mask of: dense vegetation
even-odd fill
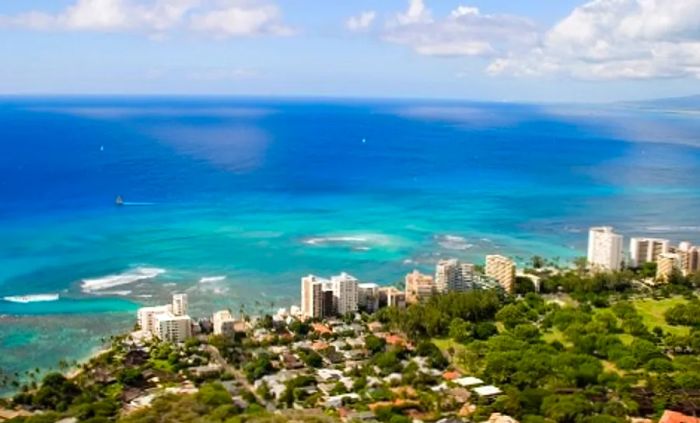
[[[622,421],[629,415],[657,415],[667,407],[690,413],[697,412],[696,404],[700,396],[700,330],[698,324],[700,305],[693,293],[698,277],[676,278],[669,284],[655,291],[632,289],[640,274],[630,271],[589,276],[582,272],[572,272],[543,277],[542,291],[558,294],[551,296],[529,293],[518,299],[497,296],[494,292],[478,292],[440,296],[402,311],[394,309],[381,311],[377,317],[403,331],[417,340],[433,338],[463,373],[480,377],[500,387],[506,393],[494,402],[479,407],[480,418],[486,418],[491,411],[503,412],[526,422],[538,422],[544,419],[561,423]],[[636,307],[642,296],[670,297],[675,294],[685,294],[691,301],[681,301],[665,311],[665,320],[651,327]],[[677,325],[687,326],[680,332]]]

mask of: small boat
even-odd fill
[[[115,205],[119,206],[123,206],[124,205],[124,201],[122,197],[123,196],[118,195],[115,200]]]

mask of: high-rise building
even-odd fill
[[[358,283],[357,279],[350,275],[344,272],[339,275],[331,277],[331,284],[333,292],[334,302],[334,310],[337,314],[342,316],[347,314],[356,312],[358,309]]]
[[[681,271],[681,258],[678,254],[672,253],[662,253],[657,259],[657,267],[656,280],[663,282],[667,282],[674,272],[675,271]]]
[[[436,264],[435,281],[436,288],[438,292],[445,293],[454,290],[457,286],[461,286],[461,272],[458,259],[450,259],[448,260],[441,260]]]
[[[212,317],[213,333],[216,335],[229,335],[235,333],[235,326],[236,322],[229,310],[222,310],[214,313]]]
[[[176,294],[173,295],[171,304],[149,307],[142,307],[137,312],[138,323],[142,331],[146,331],[159,338],[164,341],[173,342],[181,342],[192,335],[192,320],[187,314],[187,294]]]
[[[188,298],[187,294],[182,293],[180,294],[174,294],[172,297],[172,313],[176,316],[184,316],[188,314]]]
[[[485,272],[487,276],[495,279],[506,292],[513,292],[514,288],[515,280],[516,266],[513,260],[510,259],[501,255],[487,255],[486,257]]]
[[[659,255],[669,252],[670,241],[666,239],[650,238],[639,238],[635,237],[630,239],[630,252],[631,260],[630,265],[634,267],[640,266],[647,262],[656,262]]]
[[[681,242],[676,250],[676,254],[678,254],[680,261],[680,269],[683,275],[686,276],[700,271],[700,248],[694,246],[688,242]]]
[[[329,282],[325,279],[319,278],[313,275],[309,275],[301,279],[301,315],[307,318],[322,318],[326,315],[324,307],[324,283]]]
[[[614,233],[612,227],[594,227],[589,230],[588,250],[587,259],[589,264],[594,271],[604,271],[621,270],[623,261],[623,236],[618,234]]]
[[[188,338],[192,336],[192,322],[190,317],[186,315],[177,316],[170,312],[155,315],[155,334],[161,341],[180,343],[178,342],[183,342]]]
[[[155,333],[155,316],[161,314],[169,313],[172,312],[172,305],[168,304],[169,305],[154,306],[146,307],[142,307],[138,309],[137,314],[138,323],[141,330],[146,332]]]
[[[439,260],[436,266],[435,280],[435,289],[439,292],[443,293],[448,292],[463,292],[473,288],[476,277],[473,264],[467,263],[463,263],[456,259]]]
[[[433,276],[420,273],[417,269],[405,276],[405,292],[406,302],[410,304],[417,303],[426,299],[438,292]]]
[[[372,313],[378,310],[379,306],[379,286],[375,283],[361,283],[357,285],[358,289],[358,307],[362,310],[367,312]]]

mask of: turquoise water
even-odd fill
[[[31,99],[0,100],[0,199],[0,296],[59,293],[61,301],[23,304],[0,301],[0,369],[15,372],[84,356],[100,344],[100,338],[132,328],[137,305],[161,303],[173,292],[188,292],[194,316],[225,307],[254,313],[297,302],[300,275],[311,273],[326,274],[348,271],[363,280],[391,284],[416,267],[429,271],[440,257],[457,257],[481,263],[485,253],[502,253],[524,260],[535,254],[568,260],[584,253],[587,226],[611,223],[624,233],[700,241],[700,191],[697,184],[700,124],[694,116],[616,108],[549,107],[524,105],[422,102],[309,101],[238,99]],[[115,195],[122,195],[128,205],[115,207]]]

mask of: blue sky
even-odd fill
[[[522,0],[397,0],[337,2],[310,0],[27,0],[0,2],[0,94],[182,94],[455,98],[500,101],[609,101],[700,94],[700,0]]]

